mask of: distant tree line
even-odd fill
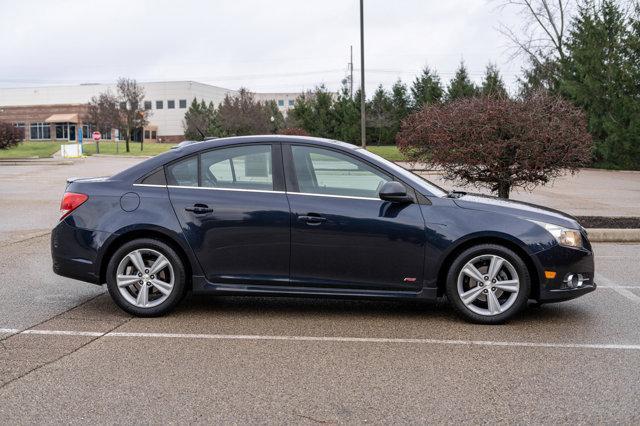
[[[183,123],[185,138],[189,140],[202,140],[208,137],[220,137],[275,133],[285,128],[285,119],[274,101],[260,102],[255,100],[254,95],[242,87],[236,95],[232,96],[227,94],[222,102],[216,106],[211,102],[207,103],[203,100],[194,99],[187,111]]]
[[[466,65],[462,61],[454,76],[446,87],[442,82],[437,72],[427,66],[409,87],[399,79],[388,91],[381,84],[366,103],[366,123],[367,143],[375,145],[393,144],[402,122],[407,116],[420,110],[427,105],[442,104],[463,98],[479,96],[487,96],[496,98],[508,96],[504,82],[496,66],[492,64],[488,65],[483,79],[479,87],[471,80]],[[343,84],[341,90],[336,94],[330,92],[322,85],[310,92],[303,94],[296,102],[295,106],[289,111],[288,124],[303,129],[312,135],[357,143],[360,139],[360,94],[358,90],[351,98],[347,85]]]

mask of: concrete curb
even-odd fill
[[[640,229],[616,229],[596,228],[591,229],[587,229],[590,242],[628,243],[640,243]]]
[[[95,157],[102,158],[100,157],[109,158],[142,158],[142,159],[155,157],[154,156],[138,155],[113,154],[91,154],[90,157]]]

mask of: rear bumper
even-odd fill
[[[51,237],[51,251],[54,273],[66,277],[94,284],[100,284],[100,271],[98,254],[99,250],[110,235],[109,233],[98,231],[92,231],[75,227],[68,224],[66,220],[61,222],[52,230]]]
[[[596,290],[597,286],[594,281],[594,261],[593,252],[589,249],[576,249],[564,247],[558,245],[538,253],[536,255],[541,267],[539,274],[541,281],[537,301],[548,303],[568,300],[576,298]],[[578,287],[572,288],[566,281],[566,277],[571,274],[581,274],[584,278],[584,283]],[[552,271],[556,273],[555,278],[550,279],[545,278],[545,271]]]

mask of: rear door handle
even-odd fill
[[[213,209],[204,204],[196,204],[192,207],[189,207],[185,208],[185,211],[191,212],[195,214],[205,214],[213,212]]]
[[[298,221],[302,221],[305,222],[310,225],[318,225],[326,221],[327,220],[326,218],[314,213],[310,213],[306,215],[299,215],[298,217]]]

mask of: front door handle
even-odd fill
[[[191,212],[195,214],[205,214],[213,212],[213,209],[204,204],[196,204],[192,207],[189,207],[185,208],[185,211]]]
[[[309,213],[306,215],[299,215],[298,217],[298,221],[302,221],[305,222],[310,225],[318,225],[326,221],[327,219],[318,214],[314,213]]]

